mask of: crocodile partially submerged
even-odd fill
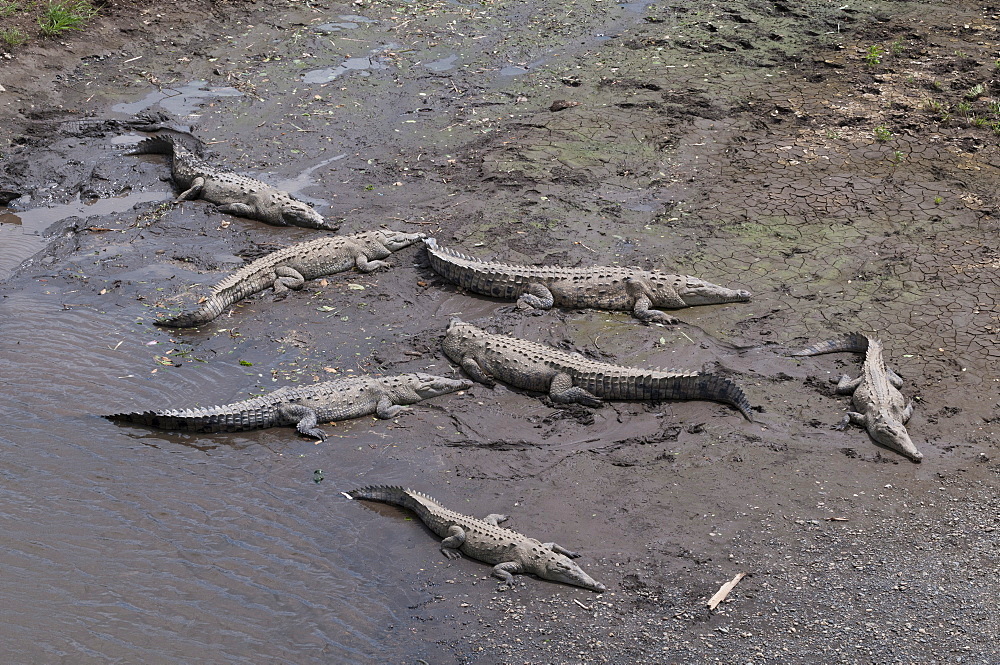
[[[676,318],[652,307],[683,308],[693,306],[747,301],[752,297],[749,291],[731,289],[694,277],[640,269],[614,266],[600,266],[580,268],[518,265],[484,261],[440,246],[434,238],[426,238],[425,242],[431,267],[447,280],[475,293],[506,300],[516,300],[519,308],[549,309],[554,306],[566,308],[589,308],[616,311],[628,311],[643,322],[671,324],[679,322]]]
[[[429,529],[442,538],[441,552],[450,559],[460,558],[463,553],[470,557],[493,565],[492,574],[508,584],[514,584],[513,574],[533,574],[540,578],[580,587],[597,592],[604,592],[608,588],[593,579],[572,560],[581,556],[554,543],[544,543],[498,525],[509,518],[499,514],[490,514],[481,520],[447,509],[434,499],[422,493],[396,486],[370,486],[344,493],[349,498],[387,503],[407,508],[415,513]]]
[[[171,171],[173,179],[184,190],[175,201],[192,200],[198,198],[217,204],[220,212],[253,219],[279,226],[296,226],[335,231],[340,225],[328,221],[309,205],[295,199],[288,193],[254,178],[223,171],[209,164],[192,150],[192,141],[198,140],[177,131],[167,131],[141,141],[127,155],[156,154],[172,155]]]
[[[351,419],[373,414],[383,419],[392,418],[409,409],[407,405],[470,387],[472,382],[418,373],[411,373],[385,377],[357,376],[305,386],[286,386],[265,395],[221,406],[200,407],[178,410],[163,410],[115,414],[104,417],[112,420],[130,422],[159,428],[203,433],[214,432],[233,432],[292,425],[303,435],[325,440],[327,436],[317,423]]]
[[[191,327],[210,322],[232,305],[246,297],[273,287],[277,298],[283,297],[289,289],[301,289],[305,281],[347,270],[354,267],[363,272],[370,272],[389,265],[384,259],[396,251],[411,245],[425,236],[421,233],[406,233],[388,230],[377,230],[346,236],[329,236],[289,246],[257,259],[237,270],[212,287],[210,293],[196,310],[182,313],[172,317],[155,321],[157,325],[175,327]]]
[[[605,400],[710,400],[732,405],[748,420],[752,420],[750,403],[741,388],[729,379],[714,374],[673,370],[654,370],[616,365],[593,360],[546,345],[507,336],[489,333],[471,324],[452,318],[442,345],[445,354],[462,368],[474,380],[492,386],[498,380],[522,389],[547,393],[554,402],[565,403],[576,402],[588,406],[598,406]]]
[[[841,337],[824,341],[790,354],[793,358],[846,351],[865,354],[861,375],[853,380],[846,374],[839,379],[836,388],[837,394],[853,394],[852,401],[855,411],[849,411],[837,428],[842,429],[851,423],[865,428],[871,437],[877,442],[900,453],[915,462],[921,462],[923,456],[914,445],[905,427],[913,411],[913,403],[905,400],[899,389],[903,384],[902,378],[885,366],[882,341],[860,333],[850,333]]]

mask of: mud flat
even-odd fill
[[[5,662],[602,663],[997,663],[1000,526],[1000,266],[998,208],[1000,101],[996,10],[969,3],[875,3],[862,9],[826,2],[605,3],[213,4],[112,6],[87,36],[30,45],[4,61],[0,99],[0,251],[17,257],[0,289],[0,411],[7,426],[0,436],[3,625],[0,655]],[[134,112],[160,110],[195,128],[218,165],[288,187],[348,233],[382,226],[426,233],[471,255],[516,263],[623,264],[683,272],[754,293],[752,302],[677,310],[677,327],[644,326],[625,313],[556,310],[538,315],[458,291],[431,272],[417,247],[396,253],[387,272],[331,275],[276,303],[265,293],[195,331],[154,328],[158,313],[188,303],[242,262],[316,233],[220,215],[201,200],[170,205],[163,157],[125,157],[120,147],[141,137],[120,124]],[[229,402],[285,385],[355,373],[456,372],[438,346],[450,316],[611,362],[717,371],[742,385],[757,410],[752,424],[722,405],[700,402],[569,407],[521,391],[482,387],[425,402],[393,421],[361,420],[323,426],[332,437],[318,445],[280,428],[240,434],[184,435],[108,423],[97,414]],[[581,566],[610,590],[602,595],[525,578],[502,590],[482,563],[441,557],[433,535],[399,510],[349,503],[339,492],[370,484],[409,485],[469,514],[509,513],[512,529],[583,552]],[[878,333],[916,408],[908,429],[925,459],[918,465],[877,446],[859,429],[833,430],[849,405],[828,380],[856,372],[861,359],[844,354],[790,360],[780,350],[853,330]],[[38,222],[51,236],[26,248],[9,240],[13,223],[49,207],[128,196],[129,206]],[[747,574],[714,611],[707,599],[740,572]]]

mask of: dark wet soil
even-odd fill
[[[5,611],[1,652],[6,662],[733,663],[998,663],[1000,297],[997,9],[969,3],[793,3],[753,1],[667,4],[509,3],[163,5],[112,13],[88,35],[18,50],[0,72],[0,191],[0,269],[13,271],[0,288],[2,525]],[[673,269],[754,292],[753,302],[681,310],[676,327],[645,326],[626,315],[584,310],[531,313],[458,291],[430,272],[416,247],[398,253],[385,273],[332,275],[276,303],[265,293],[197,331],[157,330],[151,320],[250,258],[316,234],[220,215],[202,201],[172,205],[162,157],[125,157],[121,148],[142,138],[115,123],[145,109],[169,111],[206,141],[217,164],[285,186],[351,232],[379,227],[419,230],[482,258],[576,266],[611,263]],[[750,424],[726,406],[704,402],[567,407],[517,390],[484,387],[426,402],[396,420],[327,424],[331,439],[318,446],[283,428],[236,435],[179,435],[108,423],[95,414],[225,402],[294,382],[313,382],[352,372],[458,372],[438,350],[444,326],[456,315],[489,328],[625,364],[715,370],[742,384],[760,416]],[[371,483],[407,484],[471,514],[507,513],[514,529],[585,553],[580,565],[611,590],[602,596],[525,577],[505,591],[481,563],[443,559],[432,534],[398,510],[347,503],[338,492]],[[843,354],[791,360],[780,350],[853,330],[878,333],[917,408],[908,428],[925,461],[918,466],[873,443],[862,430],[833,430],[848,406],[828,379],[858,372],[859,359]],[[706,608],[708,598],[741,571],[747,574],[716,610]]]

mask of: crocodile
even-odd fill
[[[369,486],[344,493],[348,498],[388,503],[406,508],[414,512],[430,530],[442,538],[441,551],[449,559],[459,559],[463,553],[472,558],[494,565],[491,573],[510,586],[514,583],[513,574],[533,574],[540,578],[580,587],[597,592],[607,592],[605,585],[594,580],[572,560],[581,556],[555,543],[544,543],[499,525],[509,517],[493,513],[480,520],[445,508],[436,500],[422,493],[397,486]]]
[[[603,400],[712,400],[732,405],[749,421],[753,420],[749,401],[741,388],[729,379],[709,373],[629,367],[592,360],[578,354],[565,352],[546,345],[498,334],[492,334],[456,318],[451,320],[442,344],[443,351],[450,359],[459,364],[472,379],[490,386],[499,380],[518,388],[547,393],[555,403],[577,402],[586,406],[599,406]]]
[[[346,236],[329,236],[289,246],[255,260],[237,270],[213,286],[210,293],[197,309],[168,318],[156,320],[156,325],[174,327],[193,327],[209,322],[217,317],[230,306],[246,297],[273,287],[277,299],[284,297],[290,289],[301,289],[306,280],[347,270],[354,267],[363,272],[370,272],[389,265],[386,261],[381,260],[425,237],[423,233],[407,233],[388,230],[377,230]]]
[[[292,425],[303,435],[325,440],[327,435],[316,423],[345,420],[374,414],[383,419],[393,418],[409,409],[408,405],[430,398],[469,388],[472,384],[469,380],[447,378],[420,373],[411,373],[384,377],[358,376],[303,386],[287,386],[261,396],[221,406],[200,407],[178,410],[163,410],[115,414],[104,417],[114,421],[124,421],[160,428],[202,433],[213,432],[233,432]]]
[[[835,339],[827,340],[790,354],[794,358],[846,351],[866,354],[860,376],[853,380],[846,374],[839,379],[836,388],[837,394],[852,394],[852,405],[856,411],[849,411],[837,428],[844,429],[851,423],[863,427],[876,442],[900,453],[914,462],[920,463],[924,455],[917,450],[904,425],[913,413],[913,403],[904,399],[900,391],[903,381],[897,374],[885,365],[882,342],[876,338],[854,332]]]
[[[326,220],[313,208],[295,199],[288,193],[254,178],[226,172],[211,166],[192,149],[192,141],[197,142],[194,137],[184,137],[182,132],[171,131],[158,134],[139,142],[127,155],[158,154],[171,154],[171,170],[174,181],[185,190],[177,198],[175,202],[200,198],[219,205],[220,212],[254,219],[278,226],[295,226],[325,230],[336,231],[339,225]]]
[[[693,306],[748,301],[751,297],[750,291],[729,289],[695,277],[627,267],[603,266],[574,268],[518,265],[480,260],[440,246],[434,237],[424,240],[432,269],[446,279],[469,291],[505,300],[516,300],[520,309],[549,309],[555,306],[570,308],[591,308],[616,311],[630,311],[633,316],[646,323],[675,324],[679,319],[651,307],[682,308]]]

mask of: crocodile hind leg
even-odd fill
[[[586,406],[596,407],[602,404],[601,399],[581,388],[573,385],[572,379],[568,374],[562,373],[558,373],[553,378],[550,384],[549,395],[554,402],[563,403],[577,402]]]
[[[552,551],[572,559],[580,558],[581,554],[567,549],[553,542],[545,543],[542,546]]]
[[[523,572],[523,564],[514,561],[500,563],[494,566],[492,570],[492,575],[500,579],[507,584],[513,586],[514,582],[513,574]]]
[[[845,374],[839,380],[835,388],[835,393],[843,395],[846,394],[852,394],[860,384],[863,377],[858,377],[857,379],[851,380],[849,376]],[[835,381],[831,378],[831,382]]]
[[[397,405],[392,401],[390,397],[384,395],[379,398],[376,407],[376,414],[379,419],[390,419],[404,412],[412,410],[410,407]]]
[[[442,552],[447,558],[452,559],[462,558],[459,549],[466,540],[466,535],[463,529],[457,525],[452,525],[448,531],[448,537],[444,538],[441,543],[440,548]]]
[[[298,271],[293,268],[286,266],[278,266],[275,270],[276,278],[273,285],[274,293],[274,300],[280,300],[286,297],[289,290],[299,290],[304,286],[305,279]]]
[[[317,414],[315,410],[303,405],[291,404],[281,405],[279,411],[283,418],[296,424],[297,431],[304,435],[310,436],[322,440],[326,440],[327,436],[324,431],[317,427]]]
[[[896,372],[891,369],[887,367],[886,370],[887,377],[891,385],[897,389],[897,390],[903,387],[903,380]]]
[[[529,309],[531,308],[547,310],[552,308],[554,304],[554,296],[547,287],[540,283],[530,283],[527,288],[527,293],[522,294],[517,300],[516,307],[520,309]]]
[[[178,203],[185,200],[190,200],[197,199],[200,195],[203,189],[206,180],[202,177],[197,177],[192,180],[191,187],[177,196],[174,202]]]

